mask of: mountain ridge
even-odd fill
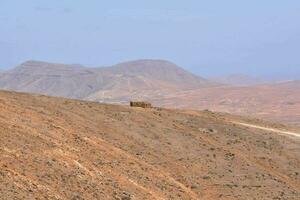
[[[108,89],[112,91],[117,90],[123,85],[130,87],[129,90],[136,90],[135,87],[141,87],[145,89],[163,90],[167,88],[173,89],[177,88],[187,88],[204,87],[213,85],[210,81],[194,75],[184,70],[171,62],[160,60],[138,60],[119,64],[111,67],[95,68],[90,68],[79,65],[69,65],[43,62],[39,61],[28,61],[11,70],[1,74],[0,81],[0,88],[5,89],[27,92],[40,93],[56,96],[62,96],[72,98],[78,98],[83,99],[92,95],[97,96],[92,93],[99,93]]]

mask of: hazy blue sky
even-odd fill
[[[294,0],[183,0],[108,0],[0,0],[0,69],[10,68],[22,62],[32,59],[64,63],[79,63],[90,66],[96,66],[109,65],[127,60],[143,58],[157,58],[170,60],[196,73],[206,75],[214,75],[236,73],[248,73],[256,75],[283,76],[287,78],[300,78],[300,0]]]

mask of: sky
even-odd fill
[[[190,71],[202,76],[220,76],[228,74],[248,74],[253,76],[292,79],[300,79],[300,0],[294,0],[209,0],[154,0],[148,1],[142,0],[27,0],[0,0],[0,69],[10,69],[27,60],[37,60],[60,63],[73,64],[80,64],[94,67],[111,65],[128,60],[141,59],[162,59],[169,60]]]

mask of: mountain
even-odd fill
[[[75,98],[82,98],[90,93],[94,91],[94,86],[102,84],[102,80],[97,79],[97,75],[96,70],[92,69],[87,69],[83,67],[79,66],[56,64],[47,63],[43,62],[32,61],[28,61],[13,69],[4,73],[0,77],[0,86],[2,89],[44,94],[56,96],[63,96]]]
[[[174,64],[168,61],[160,60],[140,60],[136,61],[132,61],[119,64],[107,69],[113,73],[125,75],[138,76],[144,77],[149,79],[153,79],[172,83],[177,84],[181,86],[193,87],[206,86],[210,84],[206,79],[196,76],[188,72]]]
[[[59,96],[82,99],[90,99],[100,101],[110,100],[115,97],[119,99],[127,97],[129,93],[132,94],[137,93],[136,97],[142,95],[138,93],[142,90],[146,91],[145,96],[150,96],[156,94],[173,91],[203,87],[214,85],[214,83],[194,75],[167,61],[159,60],[138,60],[119,64],[111,67],[99,68],[88,68],[78,65],[73,65],[53,64],[44,62],[32,61],[28,61],[13,69],[4,73],[0,77],[0,87],[1,89],[44,94],[55,96]]]
[[[299,199],[300,191],[300,153],[299,130],[278,124],[272,124],[258,120],[244,118],[205,111],[177,110],[156,108],[146,109],[96,103],[37,95],[0,91],[0,187],[1,199],[121,199],[125,200],[136,199],[208,199],[269,199]]]
[[[113,88],[106,88],[92,94],[85,98],[87,100],[106,102],[126,103],[131,100],[135,99],[143,100],[155,98],[159,98],[167,94],[185,90],[189,90],[199,88],[213,87],[217,85],[216,83],[194,75],[184,70],[171,62],[160,60],[139,60],[137,61],[125,62],[111,67],[105,68],[103,70],[115,76],[118,81],[114,82]]]

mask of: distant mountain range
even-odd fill
[[[205,109],[210,109],[216,111],[229,112],[234,114],[247,115],[283,122],[291,123],[300,125],[300,81],[295,81],[267,84],[263,83],[245,76],[236,75],[222,80],[218,79],[209,80],[195,75],[168,61],[160,60],[138,60],[119,64],[109,67],[89,68],[78,65],[71,65],[57,64],[35,61],[28,61],[11,70],[0,73],[0,89],[42,94],[109,103],[121,103],[126,104],[131,100],[146,100],[151,102],[158,106],[182,108]]]
[[[215,85],[216,84],[205,79],[192,74],[186,71],[172,63],[167,61],[157,60],[139,60],[119,64],[111,67],[93,68],[88,68],[78,65],[73,65],[53,64],[44,62],[30,61],[24,63],[14,69],[1,74],[0,79],[0,87],[1,89],[44,94],[55,96],[61,96],[71,98],[85,99],[101,101],[109,101],[116,97],[120,100],[125,97],[132,98],[144,98],[148,95],[158,94],[163,91],[166,92],[193,89],[201,87],[206,87]]]

